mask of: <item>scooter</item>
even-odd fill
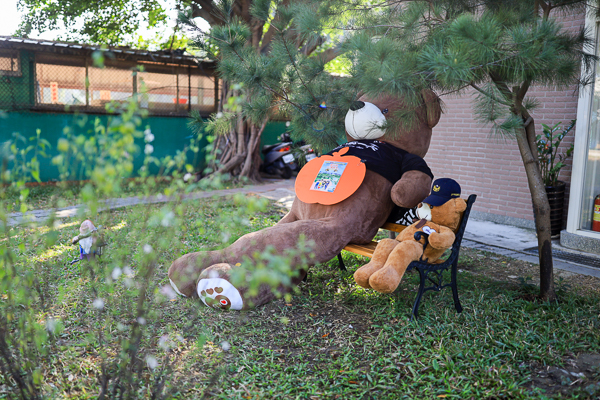
[[[290,179],[294,172],[300,171],[300,159],[303,158],[307,162],[316,157],[311,146],[300,142],[300,147],[296,147],[292,141],[288,132],[286,132],[279,137],[280,143],[264,146],[262,150],[264,161],[261,167],[262,171],[270,175],[280,176],[284,179]]]

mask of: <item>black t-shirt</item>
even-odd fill
[[[394,185],[402,176],[406,172],[415,170],[420,171],[428,175],[433,179],[433,174],[423,158],[413,154],[409,153],[390,144],[376,140],[365,139],[344,143],[328,153],[330,155],[344,147],[348,147],[349,151],[344,155],[351,155],[361,158],[366,165],[366,168],[381,175]]]

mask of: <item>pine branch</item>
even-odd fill
[[[211,26],[222,25],[223,21],[215,17],[214,10],[215,12],[215,7],[212,1],[202,0],[193,0],[192,7],[192,18],[200,17],[207,21]]]
[[[502,100],[498,98],[492,94],[485,91],[477,86],[475,83],[471,82],[471,83],[467,84],[472,87],[479,92],[493,100],[499,103],[509,107],[513,105],[512,104]]]
[[[259,82],[258,85],[265,90],[270,92],[277,97],[282,99],[306,115],[309,115],[304,112],[301,106],[297,104],[290,100],[286,91],[282,89],[282,93],[279,93],[268,85],[264,84],[263,82]],[[232,49],[233,52],[238,58],[245,67],[248,68],[248,66],[245,61],[245,58],[241,55],[240,55],[238,51],[234,49]],[[228,42],[221,40],[223,42],[229,44]]]
[[[276,31],[276,24],[280,19],[279,7],[284,7],[289,5],[290,0],[284,0],[279,5],[275,15],[270,21],[270,25],[267,31],[263,36],[263,37],[260,49],[260,53],[266,53],[275,35]]]
[[[522,102],[530,86],[531,82],[527,79],[518,89],[516,92],[516,101],[522,104]]]
[[[489,72],[489,75],[492,80],[499,90],[505,97],[507,100],[512,101],[513,100],[513,94],[510,89],[504,81],[494,72]],[[511,101],[511,106],[514,104]]]
[[[285,38],[283,34],[282,37],[282,42],[285,48],[290,61],[295,70],[298,77],[301,81],[304,87],[312,97],[315,102],[316,103],[317,103],[317,99],[304,80],[299,70],[296,62],[293,56],[291,55],[290,50],[288,46],[287,40]]]

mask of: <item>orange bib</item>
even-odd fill
[[[366,171],[366,167],[359,157],[353,156],[342,156],[349,151],[348,147],[344,147],[338,152],[334,152],[333,155],[324,155],[314,159],[307,163],[300,171],[296,179],[295,188],[296,194],[299,199],[305,203],[316,203],[326,205],[330,205],[338,203],[351,196],[358,188],[364,179]]]

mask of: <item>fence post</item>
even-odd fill
[[[175,111],[178,112],[179,110],[179,95],[180,97],[179,90],[179,72],[178,68],[175,68],[176,78],[176,98],[175,105],[176,103]]]
[[[137,67],[138,66],[134,67],[132,75],[132,83],[133,85],[132,94],[136,103],[138,103],[137,92]]]
[[[85,56],[85,87],[86,109],[89,107],[90,103],[90,97],[89,88],[90,84],[89,79],[89,58]]]

